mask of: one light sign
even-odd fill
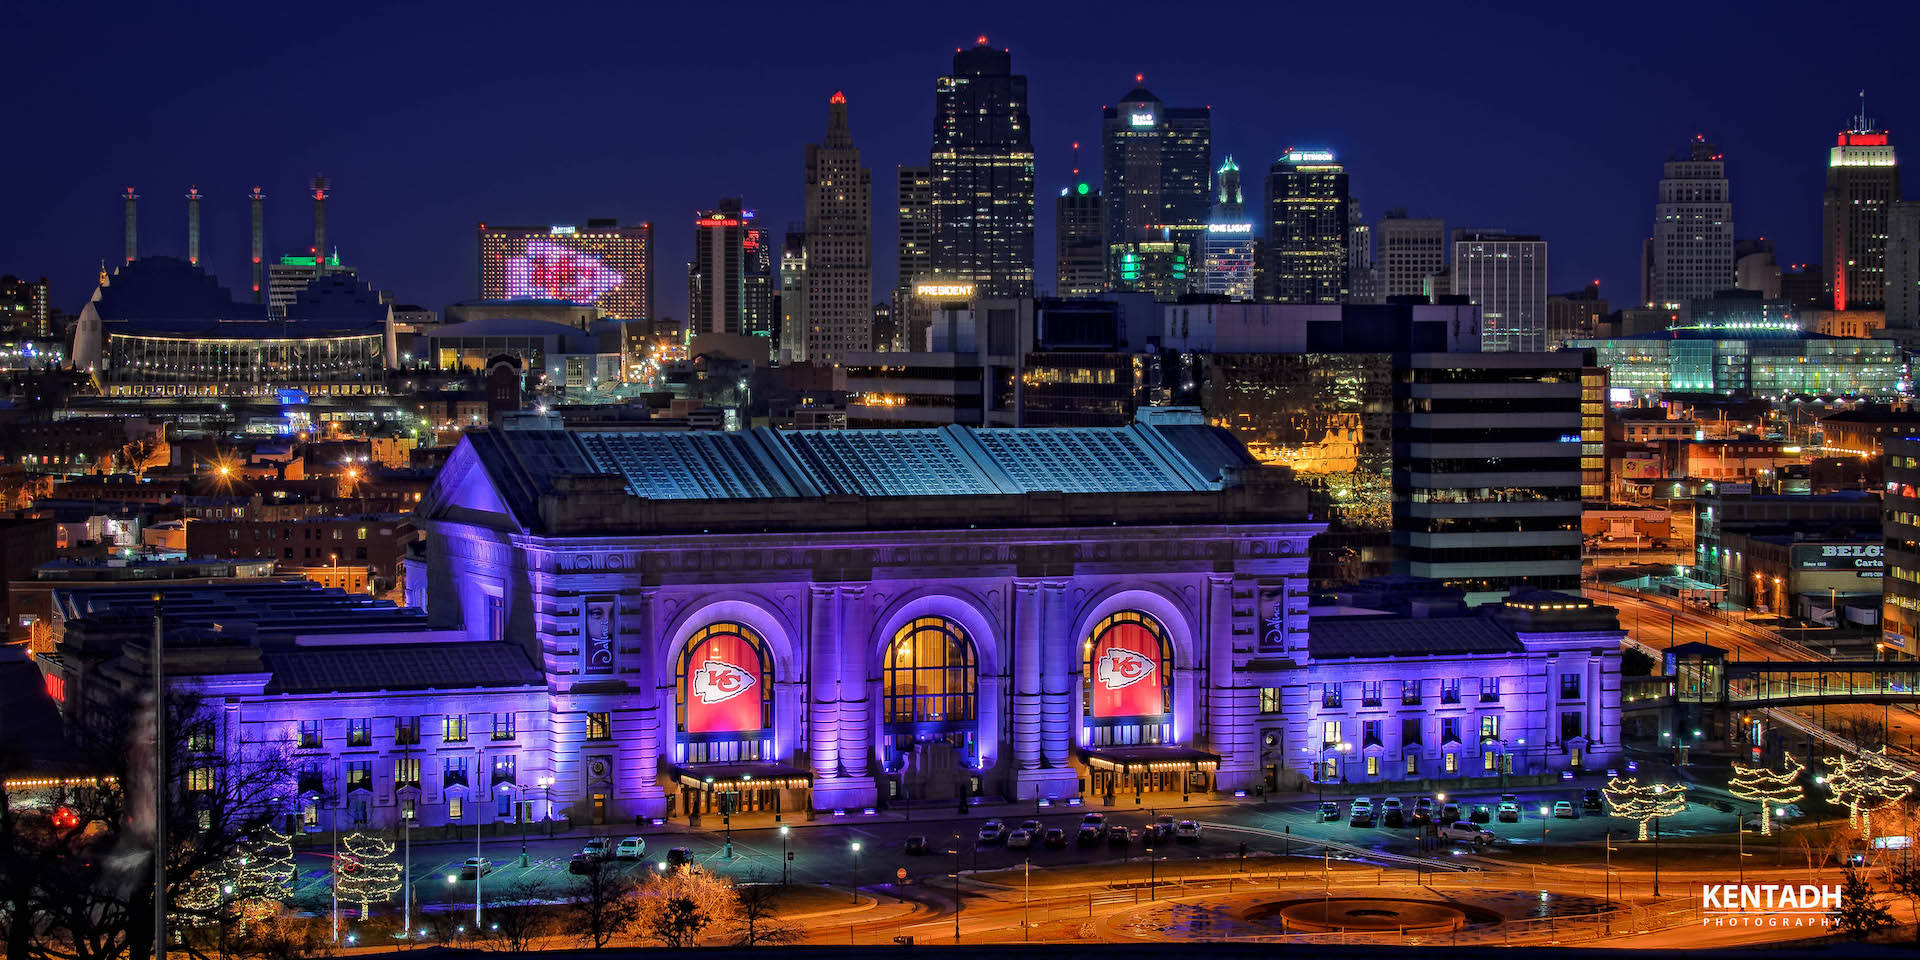
[[[967,298],[973,295],[974,285],[957,283],[922,283],[916,285],[914,289],[915,296],[940,298]]]

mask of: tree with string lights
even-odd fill
[[[360,903],[362,920],[370,915],[372,904],[388,902],[401,888],[402,867],[394,858],[396,844],[379,835],[355,832],[341,839],[340,861],[337,865],[339,896],[344,901]]]
[[[1645,842],[1649,837],[1649,823],[1659,818],[1672,816],[1686,810],[1686,789],[1684,785],[1654,784],[1642,784],[1635,778],[1616,778],[1608,781],[1603,790],[1613,815],[1638,822],[1638,839]]]
[[[1848,809],[1850,827],[1859,829],[1864,840],[1872,837],[1872,813],[1893,806],[1913,792],[1918,776],[1889,759],[1884,746],[1870,750],[1863,750],[1852,756],[1840,755],[1825,758],[1829,769],[1826,779],[1836,801]]]
[[[1733,773],[1728,788],[1734,796],[1759,803],[1760,811],[1761,835],[1770,837],[1775,805],[1795,803],[1805,797],[1801,777],[1806,768],[1798,759],[1788,755],[1786,770],[1775,771],[1762,766],[1750,766],[1736,762],[1732,763]]]

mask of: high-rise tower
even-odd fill
[[[1378,226],[1379,262],[1383,277],[1382,296],[1428,296],[1449,291],[1433,289],[1436,277],[1445,272],[1447,259],[1447,244],[1444,222],[1437,218],[1410,218],[1403,208],[1388,211]]]
[[[1201,292],[1241,300],[1250,298],[1253,293],[1254,259],[1254,221],[1245,208],[1240,167],[1229,154],[1214,174],[1214,200],[1203,245]]]
[[[316,174],[311,182],[311,189],[314,202],[314,233],[313,256],[324,263],[328,255],[326,248],[326,203],[329,181],[322,175]]]
[[[1456,230],[1453,239],[1452,292],[1481,307],[1482,324],[1481,339],[1482,351],[1543,351],[1558,347],[1547,340],[1547,243],[1538,236],[1510,234],[1491,230]]]
[[[846,352],[874,350],[872,324],[871,171],[863,166],[849,128],[847,97],[836,91],[829,100],[828,126],[824,142],[805,147],[805,269],[802,293],[805,299],[802,359],[819,364],[838,364]]]
[[[200,232],[201,225],[200,214],[200,203],[202,196],[194,186],[190,186],[188,194],[186,195],[188,220],[188,261],[195,266],[199,266]]]
[[[257,304],[262,301],[264,280],[264,238],[263,207],[264,195],[260,187],[256,186],[248,196],[250,203],[251,227],[251,261],[253,302]]]
[[[1062,188],[1056,202],[1055,221],[1056,295],[1066,298],[1095,296],[1108,290],[1105,209],[1102,194],[1084,179],[1078,163],[1079,142],[1073,144],[1075,163],[1069,185]]]
[[[124,261],[130,263],[138,257],[137,232],[137,202],[139,197],[132,186],[127,186],[124,193]]]
[[[1262,248],[1257,286],[1258,298],[1285,303],[1329,304],[1345,302],[1347,295],[1349,228],[1349,194],[1347,174],[1332,152],[1323,150],[1291,150],[1272,165],[1268,175],[1267,236]]]
[[[1647,305],[1671,309],[1684,309],[1692,300],[1706,298],[1735,286],[1734,227],[1729,185],[1721,152],[1699,135],[1689,145],[1687,157],[1667,160],[1659,185],[1647,280]]]
[[[1888,131],[1873,129],[1873,120],[1866,115],[1865,92],[1861,91],[1860,112],[1830,150],[1822,223],[1825,293],[1834,310],[1877,308],[1884,303],[1885,265],[1890,206],[1901,199],[1897,161]]]
[[[1166,240],[1198,246],[1210,213],[1211,126],[1210,107],[1168,107],[1143,85],[1143,75],[1135,75],[1136,86],[1117,105],[1102,108],[1102,194],[1106,208],[1106,241],[1109,246],[1131,241]]]
[[[1028,114],[1027,77],[1011,73],[1010,53],[990,48],[982,35],[973,48],[955,51],[952,74],[940,77],[936,86],[935,125],[930,161],[936,222],[931,268],[943,280],[973,284],[976,295],[990,297],[1032,296],[1034,285],[1034,158]]]

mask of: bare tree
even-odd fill
[[[701,931],[712,922],[693,898],[684,896],[669,896],[661,899],[657,908],[649,912],[647,920],[649,934],[665,946],[672,948],[680,948],[693,945]]]
[[[737,908],[734,919],[738,931],[735,940],[736,946],[779,945],[797,942],[800,936],[792,927],[777,921],[776,912],[779,900],[784,891],[779,886],[761,881],[757,878],[750,878],[747,882],[736,885]]]
[[[603,949],[615,938],[625,935],[634,925],[640,914],[639,889],[624,868],[602,858],[586,860],[585,872],[580,874],[569,902],[577,933],[581,941],[595,949]]]
[[[528,952],[535,941],[547,936],[553,928],[553,912],[545,905],[535,901],[537,889],[530,881],[520,880],[506,884],[499,902],[489,905],[487,912],[487,929],[481,932],[483,946],[491,950],[516,954]]]

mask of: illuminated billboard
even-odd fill
[[[974,291],[974,285],[969,283],[949,283],[927,282],[914,285],[913,293],[917,297],[961,299],[971,298]]]
[[[556,300],[595,305],[604,317],[616,319],[645,319],[651,315],[651,225],[616,226],[609,222],[594,221],[584,226],[556,225],[533,227],[480,227],[480,296],[492,300]]]
[[[704,638],[697,641],[688,655],[684,679],[685,729],[688,734],[745,732],[761,731],[765,726],[763,712],[764,685],[769,679],[763,674],[759,645],[741,630],[724,625],[708,628]]]
[[[1116,619],[1097,635],[1092,648],[1090,669],[1092,685],[1091,716],[1095,718],[1111,718],[1159,716],[1167,712],[1163,681],[1163,648],[1157,625],[1143,619]]]

